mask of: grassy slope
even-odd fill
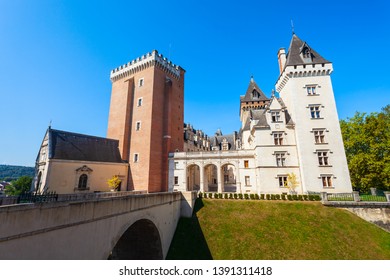
[[[198,199],[193,218],[181,219],[175,234],[167,259],[298,259],[390,259],[390,234],[363,220],[348,211],[324,206],[317,202],[248,201]]]

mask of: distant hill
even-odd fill
[[[6,181],[10,181],[15,180],[22,176],[28,176],[33,177],[34,175],[34,167],[19,166],[7,165],[0,165],[0,181],[4,180]]]

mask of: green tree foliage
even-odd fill
[[[384,190],[390,190],[390,105],[385,106],[387,107],[382,108],[381,112],[368,114],[357,112],[353,117],[346,120],[341,120],[340,122],[347,159],[351,177],[351,181],[354,189],[364,192],[368,192],[369,188],[373,187]]]
[[[18,179],[13,181],[12,181],[10,185],[6,186],[5,191],[6,194],[9,195],[15,195],[13,196],[19,195],[24,192],[28,192],[30,189],[32,181],[32,177],[27,176],[23,176]]]

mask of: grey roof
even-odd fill
[[[245,124],[242,130],[244,131],[250,129],[250,119],[255,120],[256,122],[255,126],[262,127],[269,127],[269,125],[267,121],[265,113],[266,111],[266,109],[251,109],[249,113],[250,115],[249,119],[248,117]]]
[[[56,130],[50,128],[48,129],[49,137],[49,158],[54,159],[77,160],[84,161],[107,162],[123,163],[118,146],[119,142],[120,141],[111,139],[68,132],[64,131]]]
[[[234,150],[235,148],[235,134],[223,135],[217,135],[210,137],[210,145],[213,147],[219,146],[221,148],[220,146],[224,138],[226,138],[226,139],[229,144],[229,150]]]
[[[303,65],[306,64],[326,63],[330,63],[330,61],[329,61],[324,58],[313,49],[305,42],[300,39],[296,34],[293,34],[293,35],[286,58],[286,62],[285,66]],[[308,48],[311,54],[311,60],[307,61],[304,60],[302,54],[301,56],[302,51],[306,48]]]
[[[258,86],[254,80],[252,76],[245,95],[240,97],[241,102],[256,101],[265,101],[269,100]],[[254,98],[253,93],[254,89],[258,94]]]

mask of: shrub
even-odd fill
[[[321,196],[319,195],[314,195],[315,202],[316,201],[321,201]]]
[[[265,199],[265,195],[263,194],[261,194],[260,197],[260,199],[264,200]]]
[[[231,192],[229,195],[229,199],[233,199],[233,194]]]
[[[243,199],[243,194],[241,193],[238,194],[239,199]]]
[[[271,194],[271,200],[275,200],[275,198],[276,198],[274,194]]]
[[[303,196],[302,195],[298,195],[298,200],[302,201],[303,200]]]
[[[236,193],[234,193],[234,199],[237,199],[238,198],[238,194]]]
[[[281,197],[280,194],[276,194],[275,197],[276,200],[280,200]]]
[[[286,200],[286,194],[282,194],[281,196],[282,200]]]
[[[221,193],[219,193],[218,196],[219,199],[222,199],[223,198],[223,194]]]
[[[269,200],[271,199],[271,195],[270,194],[266,194],[266,199]]]
[[[226,199],[228,199],[228,194],[226,192],[224,195],[225,200]]]
[[[308,195],[303,195],[303,198],[306,202],[308,199]]]
[[[244,197],[247,201],[249,199],[249,195],[246,193],[245,192]]]
[[[312,194],[308,195],[309,202],[310,201],[314,201],[314,195],[310,195]]]
[[[292,195],[293,200],[297,201],[298,199],[298,195],[294,194],[295,195]]]
[[[255,195],[254,194],[250,194],[250,199],[253,200],[255,199]]]
[[[218,193],[214,193],[214,198],[217,199],[219,198],[219,194]]]
[[[260,198],[261,197],[257,194],[254,195],[254,196],[256,200],[259,200]]]
[[[292,195],[288,194],[290,195],[287,195],[288,200],[291,201],[293,200]]]

